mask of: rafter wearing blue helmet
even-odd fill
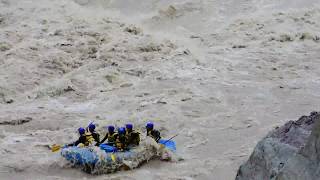
[[[127,144],[126,133],[126,129],[125,127],[122,127],[118,128],[118,135],[116,139],[116,146],[119,151],[123,151],[127,150]]]
[[[160,142],[159,141],[161,138],[160,133],[161,132],[155,129],[154,128],[154,124],[152,122],[148,122],[146,125],[147,132],[147,136],[149,136],[153,138],[156,142]]]
[[[101,144],[106,140],[108,140],[107,143],[109,145],[115,146],[115,142],[118,135],[119,134],[114,131],[115,129],[116,128],[112,125],[111,125],[107,127],[108,131],[105,136],[101,141],[100,144]]]
[[[77,146],[81,143],[83,144],[87,144],[86,139],[87,139],[85,134],[86,130],[84,128],[80,127],[81,128],[78,128],[79,137],[78,140],[72,143],[65,145],[68,146]]]
[[[133,124],[129,123],[125,125],[126,127],[126,135],[128,146],[135,146],[139,145],[140,141],[140,133],[138,132],[133,129]]]
[[[95,145],[98,146],[100,143],[100,137],[99,133],[95,131],[96,125],[92,122],[88,125],[88,129],[87,127],[89,134],[90,132],[93,138],[96,143]]]

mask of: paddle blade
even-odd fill
[[[116,162],[116,158],[115,154],[111,154],[111,158],[113,162]]]
[[[58,145],[54,144],[53,146],[52,144],[51,150],[52,152],[56,152],[60,150],[61,149],[61,145]]]
[[[165,147],[165,145],[163,144],[159,144],[160,148],[160,149],[164,149]]]

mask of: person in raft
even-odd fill
[[[109,126],[108,127],[108,131],[104,138],[101,140],[100,144],[104,143],[107,139],[107,143],[106,144],[113,146],[115,146],[115,142],[118,135],[119,134],[115,132],[115,127],[111,125]]]
[[[94,139],[91,134],[92,133],[86,133],[86,131],[83,127],[79,127],[81,128],[78,128],[79,137],[78,140],[72,143],[65,145],[68,146],[78,146],[82,147],[83,146],[87,146],[91,144],[94,140]]]
[[[96,124],[90,123],[87,129],[88,132],[91,133],[91,134],[93,138],[96,143],[95,146],[99,146],[100,144],[100,137],[99,133],[95,131],[96,126],[94,125]]]
[[[127,142],[127,146],[131,147],[136,146],[138,146],[140,142],[140,133],[134,130],[133,129],[133,124],[129,123],[125,125],[126,129],[126,136]]]
[[[148,122],[146,125],[147,135],[148,136],[152,137],[156,142],[160,142],[159,141],[161,138],[160,133],[161,132],[155,129],[154,128],[154,124],[152,122]]]
[[[126,131],[125,127],[122,127],[118,128],[118,135],[116,139],[115,144],[117,146],[115,146],[118,150],[122,151],[129,150],[127,149],[128,147],[128,142],[126,136]]]

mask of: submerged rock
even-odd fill
[[[137,27],[133,25],[131,25],[127,27],[124,29],[124,31],[135,35],[142,34],[142,29]]]
[[[265,138],[258,143],[247,162],[240,166],[235,180],[303,180],[315,180],[320,174],[320,132],[320,114],[317,112],[313,112],[308,116],[302,116],[298,121],[290,121],[281,127],[277,128],[269,133]]]

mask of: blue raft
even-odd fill
[[[133,149],[123,152],[118,152],[116,147],[111,146],[106,144],[102,144],[99,146],[103,153],[98,153],[91,148],[68,147],[61,150],[61,155],[75,166],[82,167],[85,172],[93,174],[96,173],[92,170],[102,167],[108,170],[101,173],[106,173],[115,172],[119,165],[126,160],[132,160],[142,156],[140,152]],[[163,144],[166,148],[173,152],[177,151],[176,150],[176,145],[174,141],[169,140],[164,140],[160,139],[159,144]]]

